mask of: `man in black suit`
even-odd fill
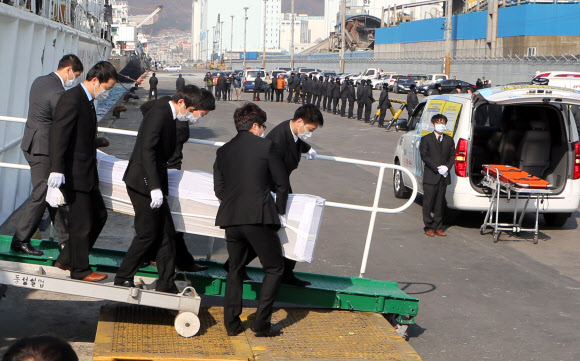
[[[389,99],[388,89],[388,85],[389,84],[385,83],[383,85],[383,89],[380,94],[378,108],[379,111],[380,109],[380,113],[378,121],[378,127],[383,128],[384,126],[384,119],[386,115],[388,108],[389,110],[392,106]],[[374,123],[374,119],[371,123],[372,126]]]
[[[436,236],[447,236],[442,229],[442,221],[444,213],[446,188],[451,182],[450,171],[454,164],[455,158],[455,145],[452,137],[443,133],[446,129],[447,119],[445,115],[437,114],[432,117],[431,121],[435,131],[422,137],[420,145],[420,154],[421,158],[424,163],[423,186],[424,191],[422,212],[423,216],[425,234],[431,237]]]
[[[194,117],[194,95],[199,92],[199,88],[187,84],[167,102],[157,103],[147,112],[140,126],[132,155],[123,178],[135,211],[134,225],[136,234],[115,277],[114,284],[134,288],[134,276],[149,254],[157,254],[156,259],[158,271],[158,278],[155,290],[161,292],[178,293],[174,280],[175,262],[175,230],[168,203],[164,196],[168,194],[167,162],[176,150],[176,120],[187,121]]]
[[[92,67],[88,72],[84,82],[63,94],[58,102],[50,131],[49,152],[51,172],[48,179],[48,186],[62,189],[69,208],[68,224],[69,236],[68,246],[70,255],[70,274],[72,279],[88,281],[99,281],[105,279],[108,275],[92,272],[89,262],[89,253],[97,239],[107,219],[107,212],[98,185],[96,150],[97,118],[93,101],[105,99],[117,80],[117,72],[110,62],[102,61]],[[64,263],[60,256],[57,262]]]
[[[37,229],[47,208],[60,242],[64,246],[69,238],[66,223],[66,207],[55,208],[47,207],[46,196],[48,187],[47,182],[50,168],[49,153],[49,133],[57,103],[66,88],[70,88],[83,71],[83,66],[77,55],[69,54],[62,57],[55,72],[36,78],[33,83],[30,90],[28,115],[21,145],[25,158],[30,166],[31,172],[32,192],[28,200],[23,204],[11,245],[11,251],[40,256],[43,252],[34,248],[30,243],[30,239]],[[68,258],[63,255],[63,259],[69,264]]]
[[[298,167],[302,154],[308,154],[307,159],[311,160],[316,158],[317,153],[306,141],[318,127],[323,126],[323,116],[319,109],[313,104],[308,104],[299,107],[295,112],[293,119],[285,121],[279,124],[270,131],[266,137],[274,143],[282,158],[288,178],[289,192],[292,193],[289,179],[291,172]],[[282,279],[282,283],[302,287],[311,285],[310,282],[297,278],[294,272],[296,261],[284,257],[284,274]],[[249,264],[257,255],[250,251],[247,260],[246,264]],[[229,268],[229,260],[224,265],[225,270]],[[271,191],[275,191],[274,186]]]
[[[191,85],[195,92],[192,97],[194,104],[191,119],[175,120],[176,132],[176,149],[167,162],[167,169],[182,170],[183,150],[184,144],[190,139],[190,124],[198,124],[211,111],[215,110],[215,98],[211,91],[204,89],[199,89],[197,86]],[[175,265],[178,270],[188,272],[198,272],[208,269],[208,267],[197,264],[188,249],[182,232],[176,232],[175,237],[175,246],[176,252]],[[171,99],[168,95],[155,101],[150,101],[143,104],[140,109],[144,116],[156,105],[168,103]],[[155,260],[156,256],[156,249],[148,254],[148,260]]]
[[[253,93],[254,101],[258,101],[260,100],[260,96],[261,88],[263,84],[263,80],[261,78],[259,72],[257,76],[255,79],[254,84],[254,88]]]
[[[419,103],[417,95],[417,91],[416,86],[415,84],[411,84],[409,88],[410,88],[406,98],[406,107],[408,114],[408,119],[411,119],[411,117],[415,108],[416,108]]]
[[[158,78],[156,77],[156,73],[153,73],[149,81],[150,88],[149,92],[149,96],[148,98],[149,100],[153,98],[154,96],[156,100],[158,97],[158,93],[157,89],[158,83]]]
[[[272,307],[279,287],[284,267],[281,244],[277,232],[281,225],[279,215],[285,215],[288,195],[288,178],[282,162],[273,142],[268,139],[263,139],[265,129],[266,113],[253,103],[248,103],[234,112],[234,120],[238,135],[218,149],[214,167],[214,188],[217,198],[221,201],[216,218],[215,225],[225,229],[230,265],[226,281],[224,315],[224,323],[229,336],[234,336],[243,331],[241,319],[242,303],[243,275],[248,254],[252,250],[257,254],[265,274],[262,282],[258,306],[251,329],[259,336],[274,336],[280,334],[280,330],[271,324]],[[273,181],[275,185],[276,200],[270,195],[270,185]]]

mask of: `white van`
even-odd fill
[[[428,85],[437,83],[444,80],[447,80],[448,78],[446,74],[427,74],[426,77],[426,79],[424,80],[422,85]]]
[[[561,87],[570,88],[580,90],[580,72],[551,71],[547,71],[545,72],[536,72],[536,76],[532,80],[533,84],[547,85]]]
[[[548,181],[555,187],[554,192],[540,209],[547,224],[554,226],[562,226],[580,204],[580,151],[577,131],[570,105],[580,105],[580,92],[558,87],[527,85],[509,85],[483,89],[473,94],[455,94],[431,96],[419,103],[409,120],[397,126],[406,132],[399,140],[394,156],[394,162],[412,171],[418,182],[418,192],[422,193],[423,167],[419,150],[421,137],[433,131],[431,117],[438,113],[446,114],[448,120],[446,133],[454,138],[456,145],[456,161],[451,176],[451,185],[447,187],[446,200],[449,208],[464,211],[487,211],[489,204],[489,189],[483,186],[482,164],[501,164],[515,166]],[[408,194],[407,185],[412,184],[406,175],[399,171],[395,171],[393,180],[395,197],[402,198]],[[513,212],[515,202],[508,202],[505,196],[499,208],[506,212]],[[535,204],[529,204],[528,211],[535,211]],[[517,207],[523,207],[524,202],[519,202]]]
[[[265,77],[265,71],[262,69],[246,69],[243,74],[242,83],[242,91],[245,92],[249,92],[254,90],[254,82],[257,76],[259,75],[262,79],[262,81]],[[262,91],[264,86],[265,85],[262,85]]]

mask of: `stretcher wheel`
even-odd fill
[[[533,243],[536,244],[538,243],[538,234],[535,234],[533,239]]]
[[[499,238],[501,234],[501,231],[498,231],[493,233],[493,242],[496,243],[499,241]]]
[[[485,227],[483,226],[481,226],[480,229],[480,235],[484,235],[485,231]]]
[[[200,327],[200,321],[198,317],[195,313],[191,312],[182,312],[177,315],[175,319],[174,324],[175,329],[180,336],[185,337],[191,337],[195,335],[199,331]]]

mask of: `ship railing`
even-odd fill
[[[361,279],[365,275],[376,219],[377,213],[386,213],[390,214],[402,212],[412,205],[417,195],[417,182],[414,174],[405,168],[398,165],[371,161],[340,157],[321,155],[317,155],[316,159],[321,160],[372,167],[379,169],[373,202],[371,206],[360,205],[328,201],[325,202],[325,206],[344,209],[363,211],[371,213],[365,243],[359,276]],[[383,184],[384,174],[386,169],[391,169],[395,171],[400,171],[407,174],[411,181],[412,193],[409,198],[403,205],[396,208],[385,208],[379,207],[380,196]],[[137,132],[135,131],[116,129],[105,127],[98,127],[98,132],[103,133],[130,136],[137,137]],[[219,142],[191,138],[186,142],[190,143],[220,147],[226,143]],[[28,165],[8,163],[0,162],[0,168],[29,169]],[[5,121],[21,123],[25,123],[27,119],[14,117],[0,116],[0,121]]]

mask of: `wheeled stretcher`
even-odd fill
[[[519,169],[519,168],[507,165],[493,165],[484,165],[482,172],[484,174],[483,185],[491,189],[490,204],[483,223],[480,229],[480,233],[484,234],[487,228],[493,228],[493,237],[494,243],[498,242],[502,231],[508,231],[516,233],[525,232],[534,232],[533,243],[537,245],[538,239],[538,220],[540,207],[552,192],[553,186],[547,181]],[[507,202],[510,202],[512,198],[512,193],[515,194],[513,217],[513,223],[499,223],[500,203],[501,194],[507,194]],[[536,202],[535,219],[535,228],[522,228],[522,222],[530,201],[531,200]],[[525,203],[518,218],[518,204],[521,198]]]

